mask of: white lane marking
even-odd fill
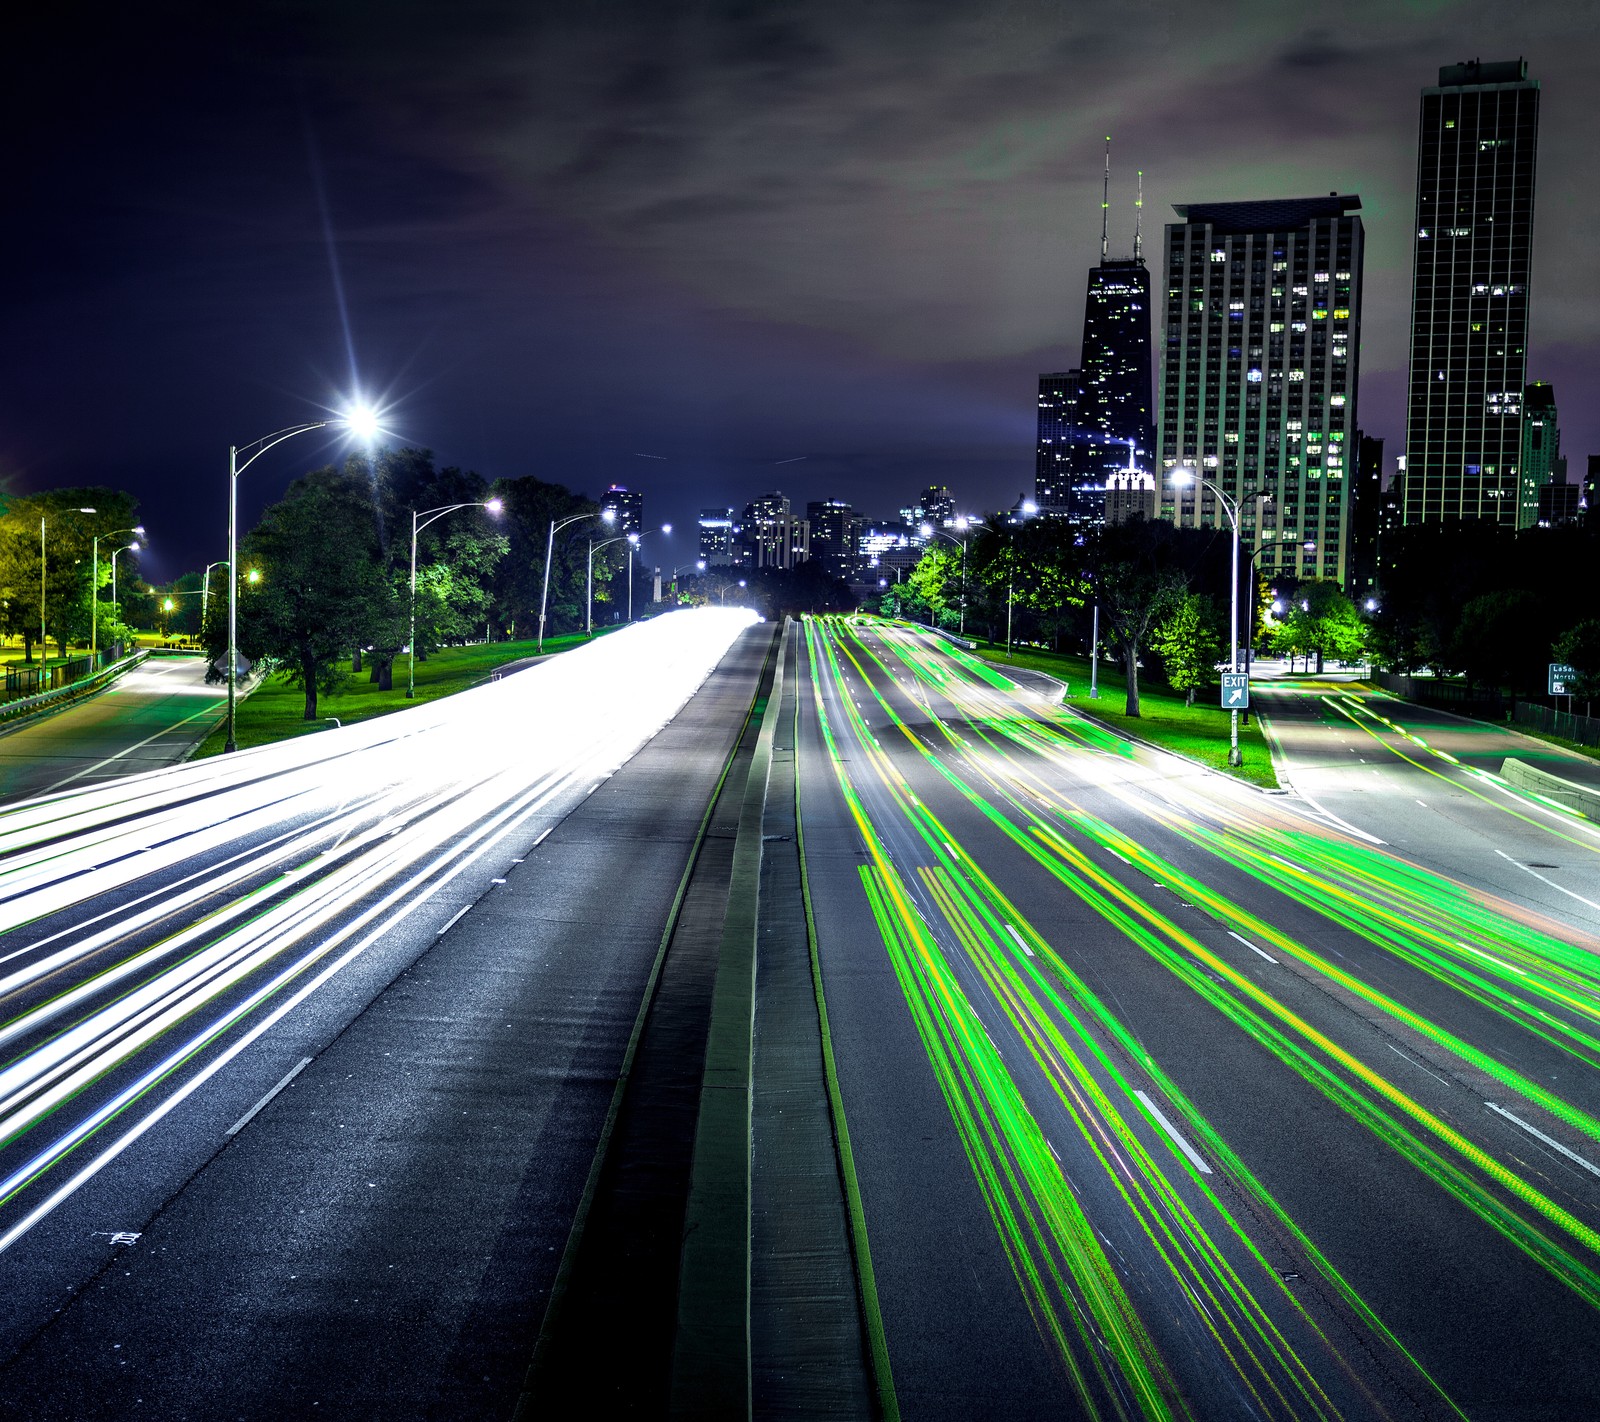
[[[1177,1130],[1166,1116],[1143,1090],[1135,1090],[1134,1095],[1138,1097],[1171,1140],[1199,1171],[1205,1174],[1213,1174],[1212,1170],[1192,1146]]]
[[[1415,802],[1423,808],[1427,808],[1427,804],[1419,799]]]
[[[311,1062],[313,1058],[304,1058],[295,1066],[275,1085],[243,1116],[226,1131],[226,1136],[233,1136],[241,1130],[302,1072]]]
[[[1251,942],[1236,932],[1229,930],[1229,936],[1260,956],[1268,962],[1276,965],[1279,961]]]
[[[1117,851],[1106,846],[1106,852],[1125,864],[1132,864],[1129,860]]]
[[[1024,941],[1016,929],[1011,924],[1006,923],[1005,928],[1027,957],[1031,958],[1035,956],[1034,952]]]
[[[1406,1061],[1447,1086],[1452,1085],[1449,1081],[1433,1072],[1392,1044],[1387,1044],[1389,1048]]]
[[[473,905],[469,904],[459,909],[446,924],[437,931],[436,936],[442,936],[450,930],[470,909]]]
[[[90,766],[54,783],[38,794],[46,795],[86,777],[147,745],[203,716],[217,714],[220,708],[214,705],[193,714]]]
[[[1600,910],[1600,904],[1584,897],[1558,884],[1502,851],[1497,849],[1495,853],[1549,886],[1591,908]]]
[[[1600,1178],[1600,1167],[1596,1165],[1508,1110],[1493,1102],[1485,1101],[1485,1106],[1513,1123],[1582,1168]]]
[[[1300,799],[1312,807],[1316,813],[1337,826],[1367,842],[1376,846],[1384,845],[1385,841],[1358,828],[1330,812],[1302,789],[1297,791]]]

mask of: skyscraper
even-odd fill
[[[731,508],[702,508],[698,519],[699,541],[699,557],[710,567],[727,566],[734,563],[734,512]]]
[[[806,523],[810,526],[810,552],[813,559],[821,562],[832,576],[847,579],[856,576],[858,569],[855,540],[857,524],[852,505],[837,499],[808,502]]]
[[[600,501],[601,511],[611,510],[614,516],[609,525],[614,533],[621,534],[642,532],[643,526],[643,496],[641,492],[628,490],[625,486],[611,485]]]
[[[1066,516],[1083,527],[1104,522],[1109,479],[1127,471],[1131,440],[1141,467],[1148,468],[1155,448],[1151,404],[1151,282],[1142,253],[1142,173],[1131,257],[1111,258],[1109,236],[1109,141],[1103,189],[1100,263],[1089,269],[1079,369],[1040,376],[1035,502],[1046,515]]]
[[[1151,410],[1151,309],[1150,278],[1142,253],[1142,172],[1138,196],[1132,257],[1112,258],[1109,254],[1109,149],[1108,145],[1102,208],[1101,261],[1088,275],[1081,355],[1081,373],[1076,425],[1079,433],[1072,455],[1072,513],[1077,523],[1096,524],[1104,519],[1106,487],[1111,476],[1129,468],[1129,441],[1136,450],[1136,462],[1147,468],[1154,455],[1154,429]]]
[[[1070,452],[1076,439],[1081,370],[1073,369],[1068,371],[1040,374],[1039,381],[1037,428],[1035,501],[1045,516],[1065,516],[1069,510],[1071,478]]]
[[[1540,488],[1555,483],[1565,484],[1565,468],[1560,456],[1560,433],[1553,386],[1547,382],[1532,382],[1523,391],[1519,467],[1520,504],[1517,527],[1525,528],[1540,520]]]
[[[1539,84],[1528,79],[1525,60],[1490,63],[1471,62],[1441,67],[1438,85],[1422,90],[1413,282],[1404,516],[1406,524],[1462,518],[1488,520],[1512,527],[1522,525],[1530,503],[1521,488],[1522,402],[1525,381]]]
[[[1182,525],[1228,526],[1210,485],[1238,503],[1242,541],[1265,572],[1346,582],[1350,488],[1353,477],[1364,236],[1358,196],[1332,194],[1317,198],[1176,206],[1181,221],[1166,228],[1166,305],[1161,382],[1161,474],[1164,481],[1174,468],[1193,468],[1202,484],[1184,493],[1162,483],[1162,513]]]

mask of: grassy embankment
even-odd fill
[[[1185,705],[1184,697],[1142,676],[1140,682],[1141,715],[1136,719],[1124,715],[1125,683],[1121,668],[1102,660],[1098,680],[1099,698],[1088,697],[1090,670],[1086,657],[1056,654],[1033,648],[1015,648],[1009,660],[1003,645],[980,643],[976,654],[1003,670],[1009,665],[1041,671],[1069,684],[1065,703],[1114,728],[1264,788],[1278,787],[1268,746],[1254,715],[1239,728],[1243,765],[1235,769],[1227,764],[1230,736],[1230,716],[1216,704],[1216,688],[1198,694],[1194,706]]]
[[[335,692],[318,697],[318,721],[304,721],[304,691],[280,673],[270,676],[236,706],[236,742],[243,749],[330,729],[332,717],[345,725],[398,711],[464,690],[488,678],[494,669],[537,653],[537,642],[529,640],[440,649],[416,664],[416,699],[405,697],[406,671],[404,656],[396,659],[393,691],[382,691],[368,679],[368,671],[353,675]],[[545,653],[559,653],[587,641],[581,634],[545,638]],[[201,744],[196,759],[221,753],[226,735],[220,727]]]

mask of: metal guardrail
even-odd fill
[[[116,662],[91,675],[39,694],[22,697],[0,704],[0,724],[6,724],[69,702],[96,692],[108,682],[145,660],[149,653],[141,650]]]

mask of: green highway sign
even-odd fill
[[[1571,686],[1577,675],[1575,670],[1570,664],[1550,663],[1548,667],[1548,695],[1572,695]]]
[[[1249,709],[1249,682],[1248,673],[1221,673],[1221,705],[1223,709],[1240,710]]]

